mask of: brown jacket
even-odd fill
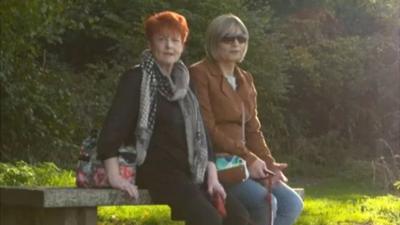
[[[198,97],[205,123],[209,131],[214,147],[215,153],[227,153],[242,156],[250,165],[258,157],[265,161],[269,167],[274,160],[266,143],[263,135],[260,129],[261,127],[257,114],[256,91],[251,74],[236,66],[234,73],[238,86],[236,92],[230,85],[224,77],[221,71],[217,65],[205,59],[192,65],[189,69]],[[245,118],[245,134],[246,142],[245,146],[241,143],[242,137],[242,103],[244,104]]]

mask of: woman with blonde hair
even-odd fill
[[[275,162],[267,145],[261,130],[261,125],[257,115],[257,108],[256,91],[252,75],[248,72],[240,68],[238,64],[244,59],[248,48],[249,34],[245,25],[237,16],[229,14],[219,16],[212,21],[207,29],[205,46],[206,52],[206,58],[192,65],[189,70],[197,92],[205,124],[209,131],[215,152],[228,154],[241,157],[245,160],[250,174],[250,179],[231,185],[226,186],[227,193],[239,199],[248,211],[254,224],[261,225],[269,224],[273,220],[275,225],[288,225],[293,224],[303,208],[303,202],[296,192],[286,184],[287,179],[281,170],[286,168],[287,164]],[[275,175],[271,177],[272,189],[269,188],[268,181],[269,170],[272,170]],[[272,192],[271,205],[266,201],[268,191]]]

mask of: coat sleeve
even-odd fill
[[[261,130],[261,125],[258,117],[257,104],[257,94],[253,80],[252,75],[246,72],[245,75],[251,89],[250,91],[254,93],[254,99],[250,99],[254,103],[250,111],[250,119],[246,122],[245,126],[246,140],[246,146],[254,153],[260,158],[266,162],[268,167],[275,161],[271,154],[270,150],[266,142],[263,134]]]
[[[210,75],[207,69],[201,66],[198,65],[190,67],[189,69],[199,101],[204,121],[211,137],[212,142],[214,147],[220,151],[234,155],[238,155],[242,157],[249,163],[253,162],[257,157],[252,153],[242,144],[240,140],[236,140],[224,134],[216,125],[215,118],[212,110],[213,106],[210,100],[209,91],[208,76]]]
[[[137,120],[140,97],[140,78],[139,74],[129,71],[121,76],[111,107],[104,122],[102,130],[100,134],[97,147],[98,147],[98,159],[103,160],[117,156],[119,147],[128,139],[130,138],[134,139],[133,131],[136,126]]]
[[[215,155],[211,139],[210,138],[209,132],[205,123],[204,122],[204,116],[202,116],[204,127],[206,138],[207,144],[208,156],[208,160],[211,161],[215,161]],[[194,86],[194,83],[192,79],[190,79],[190,88],[193,92],[197,99],[200,105],[200,103],[198,97],[197,91]],[[202,112],[199,113],[202,114]]]

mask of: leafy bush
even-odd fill
[[[49,162],[45,162],[34,165],[30,165],[23,161],[19,161],[14,164],[10,163],[0,163],[0,185],[15,186],[75,186],[75,176],[73,171],[64,170],[59,168],[53,163]]]
[[[28,1],[6,0],[0,2],[1,25],[2,29],[1,43],[2,47],[0,61],[1,66],[0,77],[2,85],[1,120],[1,161],[25,160],[30,163],[41,161],[52,161],[59,165],[72,167],[78,153],[78,145],[84,136],[93,128],[99,128],[109,107],[120,74],[140,61],[140,54],[147,46],[143,29],[143,21],[148,15],[162,10],[171,9],[181,13],[187,17],[191,30],[187,51],[183,54],[183,60],[190,64],[204,57],[203,47],[204,31],[210,20],[217,15],[228,12],[234,12],[246,19],[251,13],[245,9],[243,1],[175,1],[171,2],[161,1],[132,1],[128,0],[114,1],[94,0],[62,1],[36,0]],[[262,29],[262,23],[256,24],[257,17],[252,16],[248,26],[256,26],[252,31],[259,34]],[[264,12],[265,18],[270,15]]]
[[[57,62],[56,57],[49,53],[48,45],[54,45],[62,42],[61,35],[70,26],[70,22],[64,15],[70,6],[68,1],[47,1],[43,0],[21,1],[6,0],[0,2],[1,25],[2,29],[0,59],[1,69],[0,74],[2,99],[1,104],[1,124],[1,159],[7,161],[19,160],[34,161],[38,158],[45,160],[55,159],[54,154],[63,159],[72,152],[62,151],[64,146],[71,149],[72,142],[71,137],[74,132],[75,127],[73,123],[67,123],[72,119],[71,102],[72,95],[71,88],[71,77],[66,75],[68,71],[62,62]]]
[[[191,31],[183,59],[188,65],[204,57],[204,32],[211,19],[220,14],[231,12],[242,18],[250,32],[249,52],[242,65],[254,75],[258,92],[259,114],[265,134],[277,160],[290,155],[299,169],[305,163],[316,166],[340,163],[343,155],[371,160],[374,156],[376,139],[383,138],[392,145],[399,143],[397,134],[400,123],[398,108],[400,94],[398,36],[400,2],[396,0],[366,1],[353,0],[295,1],[290,0],[270,1],[253,0],[153,1],[140,1],[120,0],[116,1],[94,0],[58,1],[48,0],[1,0],[0,7],[2,34],[0,40],[2,48],[0,52],[1,110],[1,161],[23,160],[27,162],[50,161],[62,166],[72,167],[78,154],[78,145],[84,136],[93,128],[99,128],[108,109],[120,74],[138,62],[140,53],[147,45],[144,35],[143,22],[148,15],[165,9],[178,11],[187,17]]]

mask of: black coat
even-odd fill
[[[137,183],[142,186],[156,185],[160,185],[163,181],[168,182],[175,179],[179,176],[190,177],[190,169],[188,161],[188,151],[186,143],[185,126],[183,118],[178,102],[171,102],[164,98],[161,94],[156,94],[157,108],[155,123],[153,132],[147,152],[147,156],[143,165],[138,168],[137,179]],[[128,145],[136,142],[134,132],[136,127],[139,110],[140,94],[140,88],[142,77],[142,71],[139,65],[122,75],[111,107],[105,120],[98,142],[98,157],[102,160],[113,157],[118,156],[118,148],[123,144]],[[213,160],[213,154],[209,143],[208,150],[209,160]]]

